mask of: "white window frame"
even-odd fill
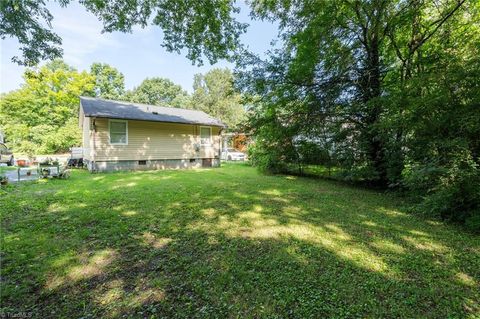
[[[208,126],[200,126],[199,133],[200,140],[200,144],[204,146],[209,146],[213,145],[212,131],[212,127]],[[202,138],[201,131],[202,133],[202,128],[208,128],[210,132],[210,136],[209,140],[211,140],[207,143],[203,143]]]
[[[108,132],[109,140],[109,144],[112,145],[128,145],[128,120],[121,120],[113,119],[109,119]],[[124,143],[112,143],[111,140],[111,124],[112,122],[125,123],[126,123],[126,142]]]

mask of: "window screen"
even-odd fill
[[[121,121],[110,121],[110,143],[113,144],[127,144],[127,122]]]
[[[200,130],[201,140],[201,144],[211,144],[211,128],[209,127],[201,127]]]

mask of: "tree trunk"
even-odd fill
[[[377,181],[382,186],[387,185],[388,179],[387,180],[386,154],[384,144],[381,133],[378,127],[382,110],[381,99],[381,76],[380,67],[379,44],[377,33],[370,37],[366,51],[366,57],[365,66],[363,70],[363,79],[362,84],[363,102],[366,106],[366,114],[365,123],[366,130],[365,135],[367,143],[367,155],[377,175]]]

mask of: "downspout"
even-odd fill
[[[92,160],[92,172],[95,171],[95,164],[96,146],[96,119],[94,116],[92,119],[93,137],[92,150],[91,154]]]
[[[222,132],[224,131],[225,127],[220,127],[219,134],[219,147],[218,151],[219,167],[221,164],[221,156],[223,148],[223,141]]]
[[[200,145],[198,133],[198,125],[194,125],[194,143],[195,159],[197,162],[200,158]]]

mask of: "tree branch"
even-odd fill
[[[454,8],[442,18],[439,19],[431,24],[430,26],[435,25],[433,24],[438,23],[437,25],[431,33],[426,36],[424,36],[415,46],[414,45],[410,51],[409,56],[411,56],[424,44],[432,37],[449,18],[453,16],[453,14],[467,1],[465,0],[462,0],[458,1]]]

